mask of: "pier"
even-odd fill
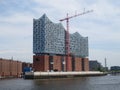
[[[71,78],[78,77],[91,76],[101,76],[106,75],[108,74],[104,72],[94,71],[89,71],[85,72],[26,72],[24,78],[27,79],[46,79],[59,78]]]

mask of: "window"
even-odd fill
[[[36,61],[40,61],[37,57],[36,60]]]

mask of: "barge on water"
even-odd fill
[[[79,77],[92,76],[101,76],[106,75],[108,74],[104,72],[94,71],[89,71],[85,72],[26,72],[24,78],[27,79],[47,79],[60,78],[70,78]]]

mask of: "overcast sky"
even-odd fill
[[[89,59],[92,60],[97,60],[103,64],[104,66],[104,59],[106,56],[107,60],[108,66],[120,65],[120,1],[118,0],[0,0],[0,58],[5,58],[9,59],[12,57],[16,60],[31,62],[32,62],[32,58],[33,54],[32,52],[33,28],[33,18],[37,19],[39,18],[45,13],[51,21],[55,23],[59,23],[59,20],[66,17],[66,13],[69,13],[69,16],[73,15],[76,13],[81,13],[85,10],[89,10],[93,9],[95,11],[94,12],[73,18],[70,21],[70,33],[78,32],[84,37],[88,36],[89,40]],[[63,25],[66,29],[66,23],[62,22]]]

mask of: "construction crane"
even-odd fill
[[[66,71],[70,71],[70,66],[71,68],[70,63],[69,57],[70,53],[70,43],[69,30],[69,19],[82,15],[92,12],[94,11],[92,10],[85,11],[85,10],[84,8],[84,12],[77,14],[76,14],[72,16],[68,16],[68,12],[67,15],[67,17],[63,19],[58,20],[61,21],[66,21],[66,26],[65,39],[65,46],[66,60]]]

